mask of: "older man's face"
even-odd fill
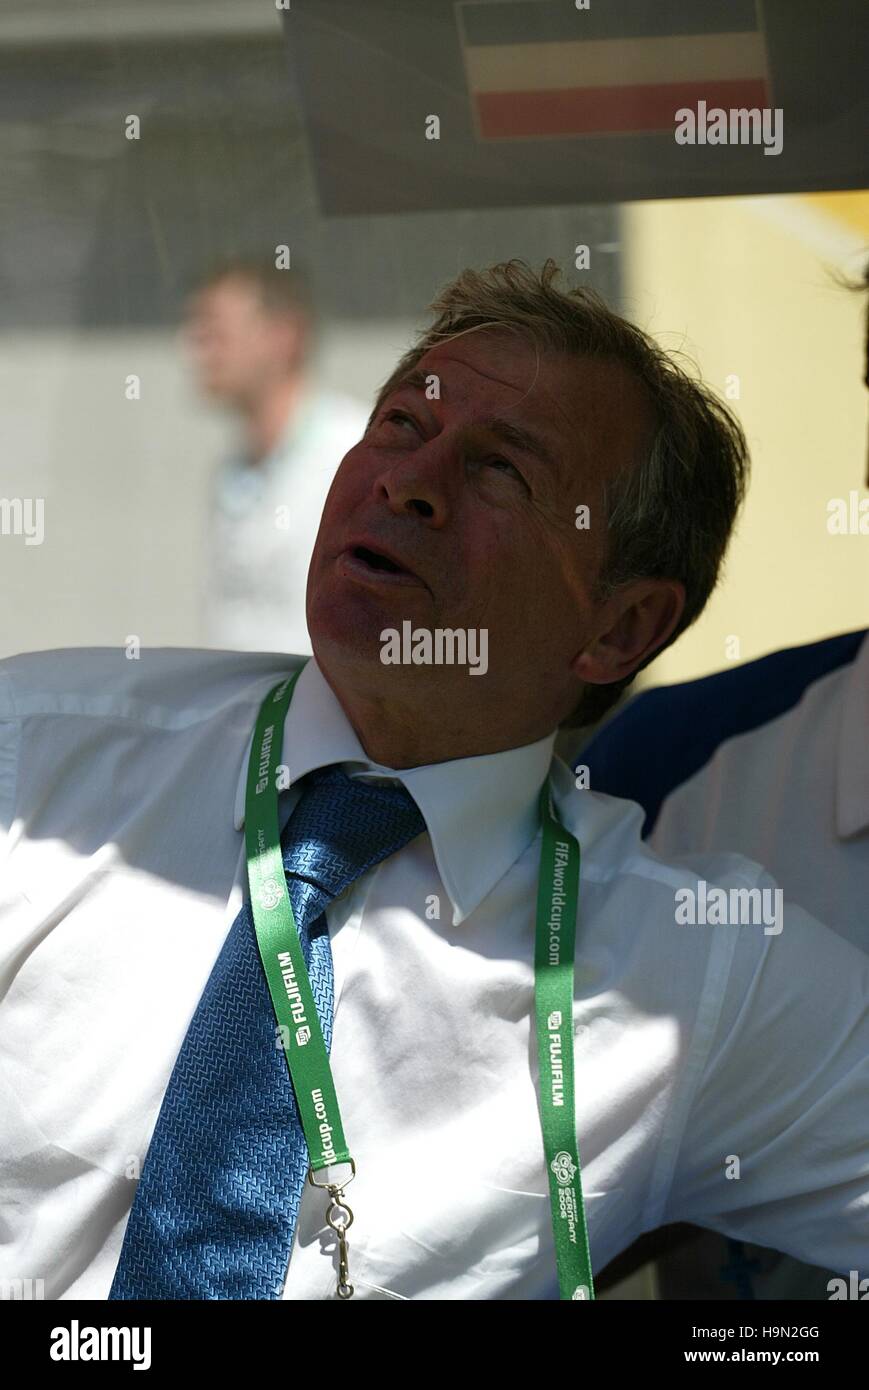
[[[428,399],[424,384],[407,383],[385,398],[364,438],[344,457],[327,500],[308,578],[308,625],[317,658],[380,662],[383,632],[409,621],[414,629],[487,629],[489,672],[476,680],[462,669],[381,666],[384,679],[417,680],[421,687],[478,699],[483,687],[520,698],[547,680],[569,695],[576,682],[570,671],[571,659],[595,633],[595,588],[606,541],[601,489],[607,477],[636,464],[650,444],[653,420],[642,388],[618,364],[557,356],[540,357],[515,334],[484,328],[434,347],[416,364],[417,379],[437,377],[440,399]],[[577,528],[577,507],[590,508],[590,529]]]

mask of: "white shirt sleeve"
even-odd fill
[[[686,1221],[789,1253],[809,1263],[837,1270],[869,1272],[869,956],[794,905],[786,902],[780,935],[765,935],[761,926],[695,927],[739,934],[717,1026],[687,1110],[664,1221]],[[765,871],[759,885],[776,886]]]

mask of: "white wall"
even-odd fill
[[[693,678],[783,647],[804,643],[869,624],[869,535],[829,535],[827,503],[854,490],[865,500],[869,395],[863,385],[867,296],[841,288],[834,276],[847,272],[855,280],[869,256],[869,193],[848,194],[642,203],[626,209],[626,312],[668,348],[684,350],[699,363],[703,377],[723,396],[730,374],[739,377],[739,399],[730,401],[748,436],[753,463],[748,502],[726,561],[725,576],[701,619],[641,675],[644,684],[668,683]],[[738,655],[728,657],[727,639],[739,638]]]

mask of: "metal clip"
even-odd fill
[[[335,1186],[329,1186],[330,1202],[326,1217],[327,1223],[337,1235],[339,1247],[339,1272],[337,1292],[339,1298],[348,1299],[353,1296],[354,1288],[348,1281],[348,1245],[346,1239],[346,1232],[352,1224],[354,1219],[352,1211],[343,1199],[343,1190]]]
[[[330,1197],[326,1218],[327,1223],[337,1236],[339,1251],[339,1272],[336,1292],[339,1298],[346,1300],[354,1295],[354,1286],[349,1283],[348,1254],[348,1244],[346,1240],[346,1232],[353,1223],[354,1215],[344,1199],[344,1188],[355,1175],[355,1165],[351,1159],[352,1172],[342,1185],[317,1183],[314,1178],[314,1171],[309,1169],[308,1178],[313,1186],[327,1189]]]

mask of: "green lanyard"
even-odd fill
[[[579,882],[580,851],[578,842],[555,817],[548,779],[540,794],[542,837],[535,946],[535,1003],[541,1096],[540,1103],[560,1292],[561,1299],[580,1300],[594,1298],[594,1293],[576,1132],[573,1040],[574,954]]]
[[[280,840],[276,770],[281,758],[284,723],[299,671],[273,688],[262,703],[254,732],[247,777],[245,831],[250,898],[259,949],[276,1016],[310,1158],[309,1182],[330,1192],[327,1220],[338,1237],[340,1266],[337,1295],[348,1299],[354,1292],[348,1281],[346,1232],[353,1219],[342,1190],[356,1173],[343,1130],[329,1061],[287,889]],[[576,1132],[573,1069],[574,950],[580,855],[578,842],[555,818],[548,781],[541,791],[542,848],[538,895],[535,955],[535,1001],[543,1131],[561,1300],[594,1298]],[[316,1182],[317,1173],[325,1174],[325,1182]]]

